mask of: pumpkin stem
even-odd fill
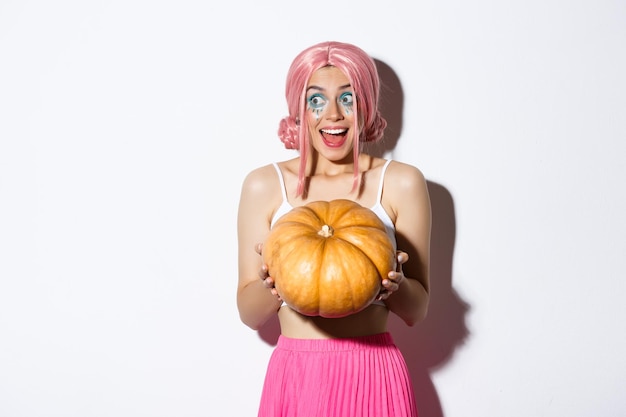
[[[334,231],[331,226],[325,224],[325,226],[324,224],[319,232],[318,230],[318,235],[327,238],[332,236]]]

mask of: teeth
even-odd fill
[[[348,130],[346,129],[322,129],[321,131],[324,133],[329,134],[336,135],[344,133]]]

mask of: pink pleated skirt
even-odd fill
[[[364,337],[332,339],[293,339],[281,335],[270,359],[262,393],[258,416],[263,417],[416,417],[417,413],[413,390],[405,360],[388,332]]]

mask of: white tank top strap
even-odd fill
[[[287,201],[287,197],[285,184],[282,172],[276,162],[272,163],[272,164],[276,170],[278,175],[281,188],[282,198],[283,196],[283,201]]]
[[[388,166],[391,162],[393,160],[389,159],[385,163],[382,168],[380,178],[378,190],[377,195],[377,203],[382,201],[382,194],[385,175]]]
[[[271,221],[270,227],[272,227],[277,220],[283,215],[290,211],[293,207],[291,205],[288,200],[286,188],[282,172],[279,167],[277,163],[272,163],[277,172],[281,189],[282,198],[283,198],[282,202],[274,214]]]

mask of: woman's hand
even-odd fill
[[[400,285],[405,279],[402,269],[402,264],[408,261],[408,253],[401,251],[397,251],[397,266],[395,271],[389,272],[388,277],[382,280],[382,288],[376,300],[385,300],[393,293],[398,290]]]
[[[277,291],[275,287],[273,278],[270,278],[267,264],[263,263],[259,272],[259,277],[262,281],[264,286],[271,290],[269,291],[281,301],[281,298]],[[260,243],[255,246],[256,252],[260,255],[262,255],[262,244]]]

